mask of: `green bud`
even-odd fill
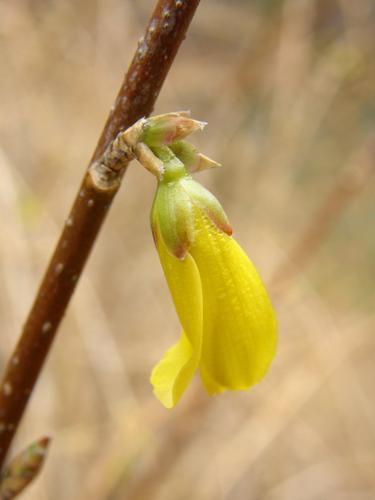
[[[202,129],[207,123],[199,121],[190,118],[186,112],[177,112],[175,113],[169,113],[152,117],[146,120],[143,127],[142,141],[149,146],[169,145],[176,141],[184,138],[196,131]]]
[[[159,234],[170,253],[179,259],[184,259],[194,238],[194,230],[193,207],[188,195],[184,190],[180,181],[166,183],[160,183],[157,189],[153,205],[151,216],[151,223],[155,240],[157,239],[157,234]]]
[[[0,499],[9,499],[14,498],[20,494],[37,475],[40,471],[44,463],[46,456],[50,439],[46,437],[44,437],[33,443],[22,452],[14,458],[11,461],[2,471],[0,483]]]

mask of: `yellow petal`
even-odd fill
[[[221,385],[213,378],[203,362],[201,362],[200,367],[200,371],[201,379],[206,390],[210,395],[221,393],[225,391],[226,389],[227,388]]]
[[[160,259],[177,312],[184,331],[179,342],[166,352],[163,358],[154,368],[151,377],[151,381],[156,397],[168,408],[175,406],[185,390],[198,366],[201,357],[202,335],[202,288],[198,269],[191,255],[187,254],[183,260],[178,259],[169,253],[157,229],[157,245]]]
[[[165,353],[162,359],[154,368],[151,375],[151,382],[154,388],[154,394],[166,408],[171,408],[175,406],[188,385],[197,367],[197,361],[194,355],[192,346],[183,332],[178,343],[173,346]]]
[[[196,210],[196,227],[200,229],[191,248],[191,253],[198,267],[202,283],[203,297],[203,340],[201,366],[202,380],[209,393],[221,392],[225,389],[244,389],[256,383],[264,376],[275,353],[276,345],[276,323],[273,309],[261,280],[250,260],[233,238],[220,231],[201,211]]]

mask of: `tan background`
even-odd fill
[[[364,500],[375,498],[375,367],[374,316],[375,226],[373,181],[375,118],[375,12],[373,0],[248,0],[224,1],[204,0],[159,98],[156,113],[189,108],[195,117],[210,122],[205,131],[194,139],[203,151],[223,163],[223,169],[199,174],[199,179],[217,195],[226,209],[238,239],[260,269],[278,312],[280,336],[278,354],[266,379],[251,391],[208,398],[197,379],[176,409],[168,412],[154,399],[148,379],[152,366],[179,335],[179,326],[152,241],[148,220],[155,180],[137,164],[131,165],[64,322],[17,439],[16,450],[45,433],[54,437],[45,472],[23,497],[33,500],[152,500],[313,500],[317,499]],[[42,273],[123,76],[153,5],[153,1],[107,0],[0,0],[0,270],[1,366],[7,361]]]

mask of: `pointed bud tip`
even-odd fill
[[[195,132],[204,128],[207,122],[205,122],[192,119],[189,112],[182,111],[153,116],[142,123],[142,141],[146,143],[148,146],[169,145]]]
[[[208,122],[204,121],[199,121],[195,120],[197,124],[197,127],[201,130],[203,130],[208,124]]]
[[[201,153],[199,153],[196,160],[195,164],[189,169],[192,173],[219,167],[221,167],[221,164]]]
[[[180,140],[197,131],[203,130],[207,123],[202,121],[195,120],[191,118],[187,117],[179,117],[174,120],[174,129],[169,135],[167,144],[171,144],[176,141]]]
[[[48,448],[51,442],[51,438],[47,436],[43,436],[45,437],[40,438],[37,442],[38,445],[44,448]]]

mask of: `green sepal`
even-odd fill
[[[200,184],[189,177],[187,177],[181,180],[182,185],[194,205],[204,212],[215,225],[219,229],[228,235],[232,235],[232,229],[227,216],[220,203],[214,195]]]
[[[158,244],[157,239],[159,235],[163,240],[169,252],[177,258],[183,260],[186,255],[194,238],[194,224],[192,206],[191,200],[183,188],[180,181],[166,183],[159,183],[156,193],[151,214],[151,221],[152,229],[156,245]]]
[[[192,144],[184,140],[180,140],[175,142],[169,146],[173,152],[185,166],[188,170],[193,167],[198,163],[199,159],[199,153],[196,147]]]

